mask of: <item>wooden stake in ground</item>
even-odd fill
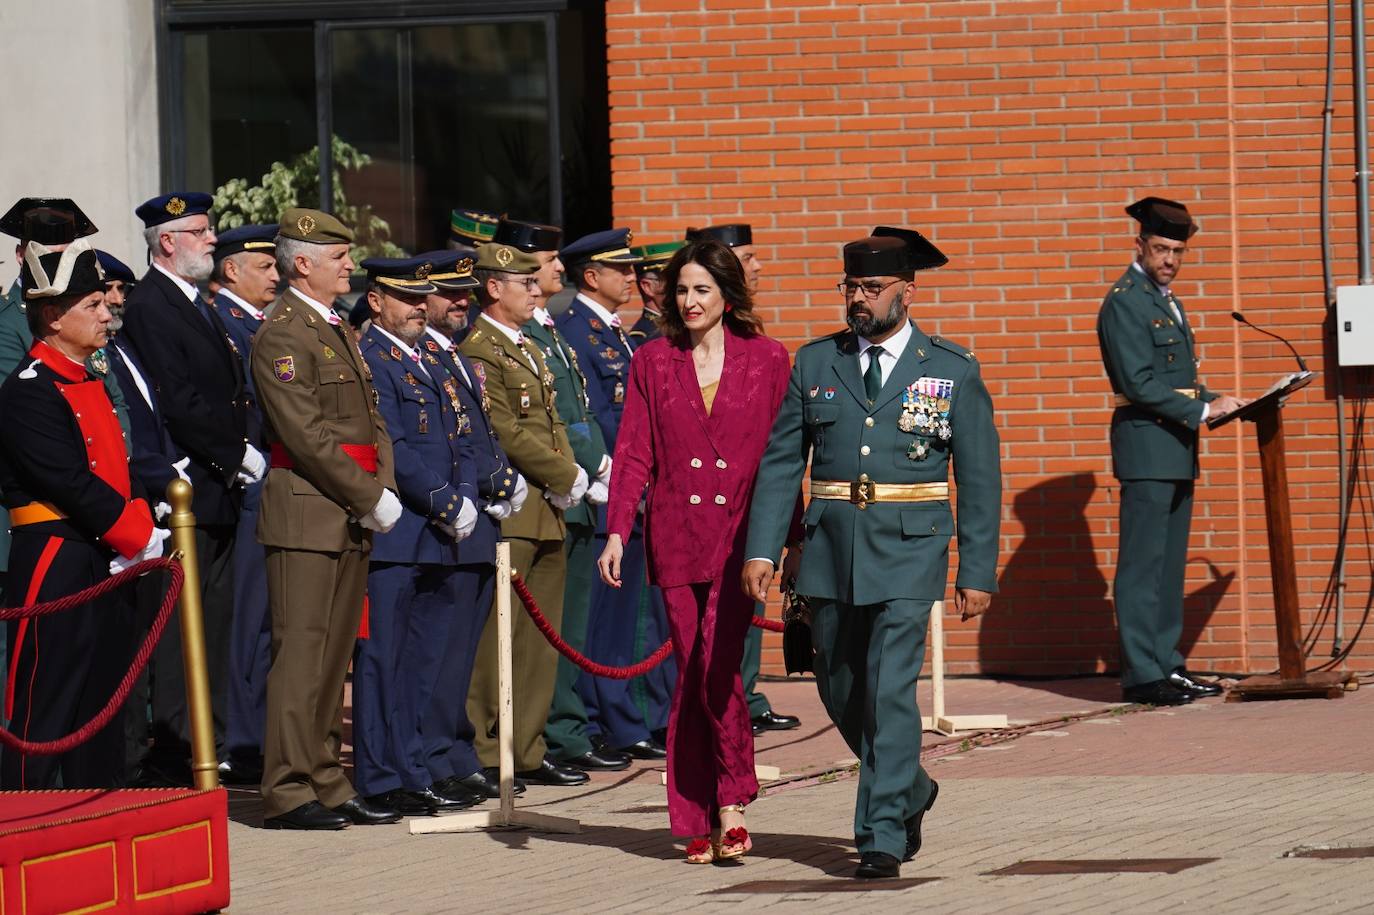
[[[498,714],[499,736],[498,740],[500,789],[499,808],[494,811],[474,811],[439,817],[413,818],[408,822],[411,835],[493,829],[527,828],[548,832],[577,834],[581,832],[579,820],[514,809],[514,800],[512,635],[510,546],[506,542],[497,543],[495,595],[497,623],[499,709]]]
[[[922,728],[948,736],[958,731],[983,731],[1007,728],[1008,724],[1006,715],[980,715],[946,716],[945,711],[944,678],[944,658],[943,601],[937,601],[932,606],[930,618],[930,641],[932,656],[932,716],[922,718]]]

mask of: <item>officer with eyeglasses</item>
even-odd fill
[[[939,788],[920,765],[921,719],[915,696],[932,604],[945,598],[950,538],[955,532],[948,480],[951,458],[957,483],[959,563],[954,605],[965,619],[984,613],[996,588],[1001,487],[999,448],[991,400],[972,352],[940,336],[927,334],[906,316],[916,291],[915,271],[943,266],[948,258],[916,231],[878,226],[871,236],[845,245],[843,293],[849,329],[809,343],[797,353],[789,388],[761,464],[749,522],[743,586],[756,601],[765,600],[790,525],[791,511],[809,459],[811,466],[810,502],[803,517],[804,542],[790,544],[788,570],[797,567],[795,589],[811,606],[816,679],[823,705],[861,764],[854,823],[860,878],[895,877],[920,848],[923,816],[934,804]]]

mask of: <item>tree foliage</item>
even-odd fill
[[[233,178],[215,190],[213,210],[217,217],[216,229],[220,231],[248,224],[278,223],[284,210],[297,206],[319,208],[319,149],[317,145],[288,162],[274,161],[258,185],[250,185],[246,178]],[[371,157],[334,135],[332,139],[333,166],[335,175],[331,212],[356,233],[351,255],[355,264],[367,257],[403,257],[406,252],[390,241],[390,224],[373,213],[370,205],[348,203],[339,175],[347,171],[359,171],[371,163]]]

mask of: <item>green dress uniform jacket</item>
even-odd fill
[[[371,535],[356,520],[373,512],[385,488],[394,489],[394,453],[368,369],[349,330],[331,324],[290,288],[274,303],[269,317],[254,336],[250,364],[272,464],[263,487],[257,533],[265,547],[272,626],[272,662],[268,677],[262,792],[266,817],[280,816],[316,799],[331,809],[356,796],[340,764],[343,687],[363,613]],[[356,455],[375,449],[375,471],[365,468]]]
[[[1000,455],[991,402],[972,353],[941,337],[928,337],[913,325],[913,335],[871,408],[867,402],[855,335],[845,331],[807,344],[797,354],[789,388],[762,461],[751,515],[746,555],[778,561],[789,526],[791,513],[809,456],[813,481],[909,484],[947,481],[952,457],[957,486],[959,563],[957,586],[995,592],[1001,498]],[[946,590],[949,540],[956,530],[950,502],[877,502],[862,508],[846,501],[813,499],[804,513],[805,555],[797,584],[798,593],[860,606],[898,598],[941,600]],[[932,431],[903,432],[899,425],[906,387],[924,376],[953,382],[947,419],[953,435],[946,441]]]
[[[1191,521],[1194,481],[1199,472],[1199,430],[1204,404],[1218,398],[1197,377],[1196,342],[1181,302],[1164,294],[1142,270],[1132,265],[1105,295],[1097,325],[1101,354],[1116,402],[1110,433],[1114,472],[1121,484],[1119,503],[1119,549],[1112,594],[1121,645],[1121,681],[1124,688],[1161,681],[1185,664],[1177,645],[1182,634],[1187,545]]]
[[[1096,323],[1101,354],[1115,396],[1129,402],[1118,405],[1111,420],[1111,442],[1114,470],[1117,479],[1195,479],[1198,474],[1198,432],[1203,404],[1218,397],[1198,380],[1195,340],[1180,301],[1166,296],[1138,267],[1129,267],[1105,298]],[[1171,304],[1178,307],[1177,318]]]
[[[557,628],[561,628],[567,563],[564,548],[566,529],[562,513],[543,496],[546,491],[565,495],[573,489],[579,468],[564,424],[555,405],[554,378],[538,348],[527,339],[522,349],[485,316],[480,317],[459,348],[470,360],[489,399],[491,426],[513,466],[526,478],[529,492],[522,509],[502,522],[502,536],[510,542],[512,569],[522,577],[545,617]],[[541,766],[547,748],[543,735],[555,689],[559,657],[525,613],[517,607],[512,616],[512,663],[519,679],[515,686],[513,745],[516,770],[523,773]],[[497,766],[499,752],[495,740],[499,707],[496,618],[493,614],[483,632],[468,698],[468,714],[475,730],[474,746],[484,767]]]

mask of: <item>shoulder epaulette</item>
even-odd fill
[[[971,361],[975,359],[973,351],[967,349],[960,345],[938,335],[933,335],[929,338],[933,344],[956,354]]]
[[[825,336],[811,340],[801,346],[801,350],[829,342],[839,343],[846,336],[852,333],[847,330],[841,330]]]
[[[280,323],[289,320],[293,315],[293,309],[290,304],[284,302],[279,309],[274,311],[272,319],[273,323]]]

